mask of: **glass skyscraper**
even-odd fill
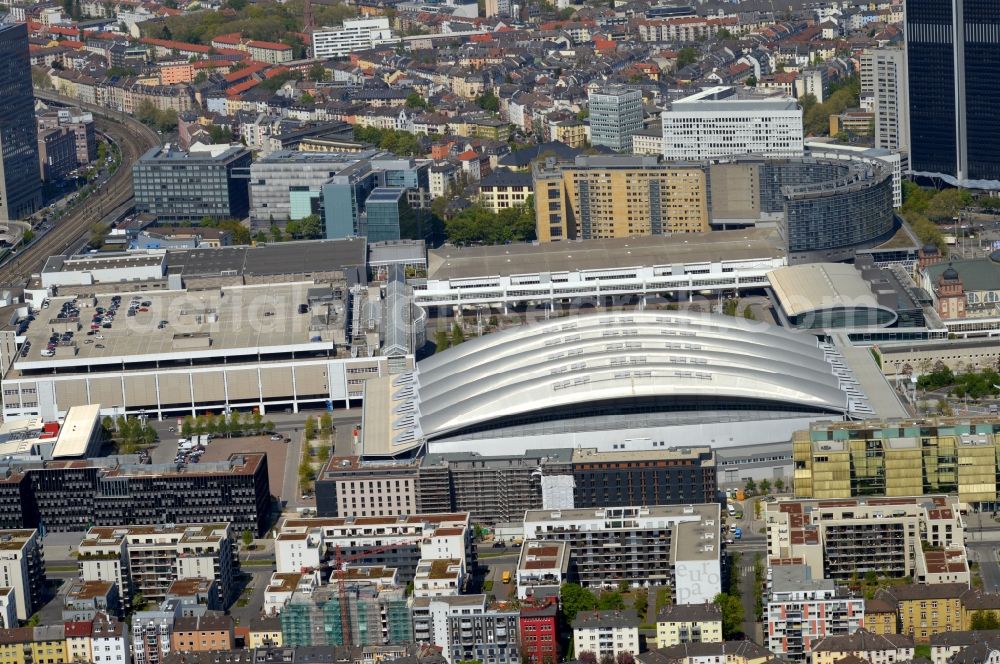
[[[910,162],[912,171],[917,175],[939,177],[952,184],[994,189],[1000,188],[1000,134],[996,130],[997,119],[1000,115],[1000,100],[996,92],[996,72],[1000,62],[1000,14],[995,0],[906,0],[906,28],[910,126]]]
[[[0,221],[22,219],[42,207],[42,195],[35,115],[28,45],[28,33],[26,24],[11,23],[8,16],[0,25],[0,159],[2,166],[0,177]]]

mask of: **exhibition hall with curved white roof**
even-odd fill
[[[382,399],[389,409],[381,445],[365,434],[364,454],[395,453],[427,444],[431,451],[482,451],[483,455],[496,454],[488,440],[504,439],[519,449],[513,439],[529,440],[532,448],[589,444],[580,437],[599,430],[608,441],[641,424],[687,424],[724,432],[732,443],[739,444],[739,429],[747,422],[865,417],[873,414],[864,393],[836,348],[809,334],[730,316],[669,311],[637,311],[626,313],[597,313],[552,319],[481,336],[419,362],[415,371],[387,379],[388,399]],[[366,426],[382,427],[366,412]]]

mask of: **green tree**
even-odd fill
[[[744,319],[749,320],[756,320],[756,317],[749,305],[747,305],[743,311],[743,315]]]
[[[245,550],[249,550],[253,542],[253,533],[249,529],[245,529],[242,534],[242,540],[243,546]]]
[[[777,493],[783,493],[785,488],[785,483],[783,479],[779,477],[775,479],[774,486]]]
[[[751,478],[747,478],[745,485],[745,491],[748,495],[752,495],[756,492],[757,488],[756,482]]]
[[[577,112],[576,116],[577,120],[581,121],[581,122],[589,117],[589,108],[583,108]]]
[[[616,591],[607,591],[601,593],[597,600],[597,610],[622,610],[626,607],[621,593]]]
[[[241,419],[241,415],[239,411],[233,410],[229,419],[229,434],[235,436],[240,436],[243,434],[245,425]]]
[[[940,222],[951,222],[963,208],[968,207],[972,202],[972,195],[968,190],[956,188],[950,188],[939,191],[930,201],[926,209],[926,215],[931,221]]]
[[[720,593],[714,597],[713,601],[720,609],[722,613],[723,638],[727,640],[732,640],[742,633],[743,611],[742,603],[739,597],[724,593]]]
[[[564,583],[560,589],[560,597],[562,605],[562,611],[567,624],[571,623],[580,611],[591,611],[597,609],[597,599],[591,591],[575,583]]]
[[[35,89],[50,90],[54,87],[52,83],[51,78],[45,70],[39,67],[32,67],[31,72],[32,84]]]
[[[146,608],[147,602],[141,592],[135,592],[132,597],[131,608],[132,612],[142,611]]]
[[[194,420],[192,416],[189,415],[184,417],[181,427],[181,433],[182,437],[189,437],[193,435],[194,431]]]
[[[477,97],[476,100],[477,105],[484,110],[494,112],[498,112],[500,109],[500,99],[491,91],[487,91]]]
[[[676,62],[676,69],[679,70],[696,62],[697,62],[699,55],[699,51],[695,48],[690,46],[686,46],[679,51]]]
[[[263,417],[260,412],[255,410],[252,415],[250,428],[255,435],[260,435],[263,430]]]
[[[970,626],[972,630],[982,631],[983,630],[995,630],[1000,629],[1000,621],[994,611],[978,610],[972,614]]]
[[[311,94],[307,92],[303,92],[299,99],[299,103],[306,105],[313,105],[315,102],[315,98]]]
[[[321,437],[329,439],[333,434],[333,423],[331,414],[328,412],[323,412],[319,419],[319,427]]]
[[[317,449],[317,457],[319,461],[324,462],[328,461],[331,455],[331,445],[320,445]]]
[[[418,93],[415,91],[408,94],[405,101],[405,107],[413,109],[422,109],[426,110],[428,107],[427,101]]]
[[[746,86],[752,88],[757,87],[758,83],[757,77],[752,73],[745,81]]]
[[[311,415],[305,420],[304,429],[305,437],[306,441],[312,441],[316,436],[317,428],[316,423],[316,419]]]
[[[22,244],[25,245],[29,244],[35,237],[34,230],[28,229],[23,232],[22,238]]]
[[[328,81],[330,78],[330,70],[320,63],[316,63],[309,68],[308,75],[309,80],[316,82]]]
[[[451,343],[451,339],[447,330],[443,328],[439,328],[435,334],[435,352],[440,352],[450,347]]]
[[[771,486],[771,482],[765,478],[759,483],[759,487],[762,494],[766,495],[770,495]]]
[[[456,346],[465,341],[465,335],[463,329],[457,322],[453,324],[451,335],[451,345]]]

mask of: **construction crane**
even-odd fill
[[[364,550],[349,556],[344,556],[339,543],[334,550],[334,575],[338,583],[338,591],[343,639],[343,646],[351,648],[351,626],[348,611],[346,583],[349,563],[363,560],[375,555],[401,547],[422,543],[426,538],[420,537],[414,539],[398,541],[384,546]]]

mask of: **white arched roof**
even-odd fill
[[[850,411],[850,402],[842,384],[845,376],[828,361],[831,350],[811,335],[729,316],[652,311],[644,312],[594,314],[555,319],[475,338],[418,363],[418,408],[421,433],[430,440],[464,428],[520,416],[555,408],[642,397],[684,397],[776,401],[795,407],[842,413]]]

